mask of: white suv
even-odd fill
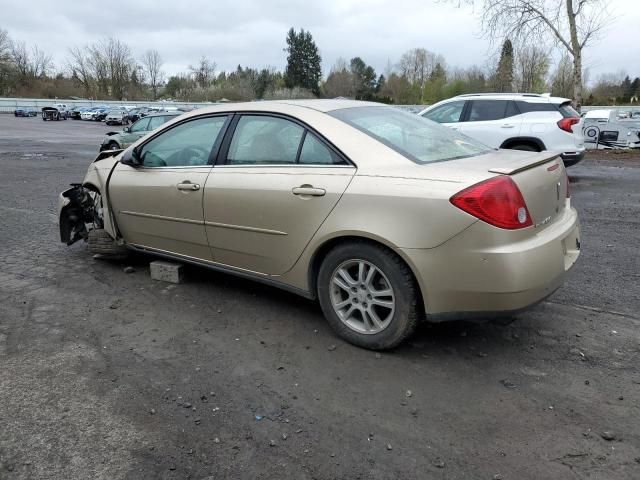
[[[584,139],[580,115],[571,107],[571,100],[547,95],[510,93],[506,94],[468,94],[455,97],[436,103],[418,114],[459,131],[482,142],[490,147],[534,151],[546,150],[559,152],[566,166],[577,164],[585,155]]]

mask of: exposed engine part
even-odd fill
[[[71,184],[72,188],[63,193],[64,197],[69,199],[69,203],[62,209],[60,217],[60,229],[61,241],[70,245],[81,239],[86,241],[90,230],[104,227],[102,212],[102,200],[100,194],[85,187],[80,184]]]

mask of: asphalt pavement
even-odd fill
[[[151,280],[146,255],[117,262],[94,260],[82,242],[69,247],[59,242],[56,212],[57,193],[83,177],[104,132],[118,128],[85,121],[44,122],[38,118],[0,117],[0,479],[515,479],[639,479],[640,468],[640,157],[593,154],[570,170],[572,197],[582,223],[582,254],[562,289],[509,325],[456,323],[423,326],[405,346],[380,354],[347,345],[332,333],[315,303],[271,287],[189,266],[184,285],[167,284]]]

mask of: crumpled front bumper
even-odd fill
[[[88,234],[86,223],[92,222],[93,210],[93,201],[90,196],[88,190],[79,184],[72,184],[72,188],[66,190],[59,194],[58,199],[58,213],[60,237],[61,242],[70,245],[81,239],[86,239]]]

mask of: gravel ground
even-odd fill
[[[583,254],[560,291],[509,325],[455,323],[423,326],[407,345],[382,355],[345,344],[331,333],[315,303],[272,288],[190,266],[185,284],[169,285],[150,280],[147,257],[137,256],[126,262],[113,263],[93,260],[82,243],[68,248],[57,240],[56,196],[69,182],[81,180],[104,132],[115,128],[82,121],[51,122],[0,115],[0,471],[0,479],[285,479],[640,479],[640,259],[640,161],[634,156],[609,159],[597,153],[571,169],[573,201],[581,214]]]

